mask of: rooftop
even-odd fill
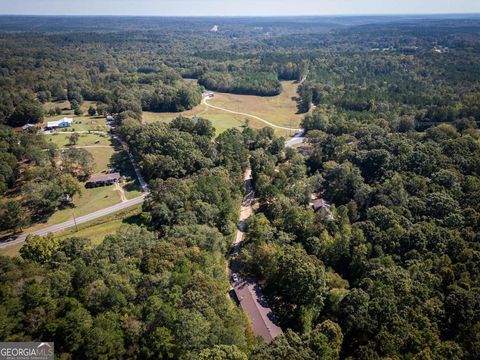
[[[322,208],[327,207],[329,206],[328,202],[323,199],[320,198],[313,201],[313,206],[315,210],[321,209]]]
[[[57,127],[62,123],[67,123],[72,124],[73,122],[73,118],[68,118],[66,117],[56,121],[51,121],[47,123],[47,127]]]
[[[88,182],[94,183],[98,182],[102,182],[119,180],[120,178],[120,173],[116,172],[115,173],[105,174],[95,175],[91,176]]]

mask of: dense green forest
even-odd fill
[[[68,101],[73,110],[85,100],[94,101],[99,114],[113,114],[116,124],[115,134],[125,141],[152,189],[139,215],[123,220],[127,224],[97,246],[83,238],[29,237],[18,258],[0,257],[0,341],[53,340],[60,359],[365,359],[480,359],[480,130],[480,18],[472,18],[428,17],[167,19],[161,18],[42,18],[0,17],[0,194],[20,193],[23,200],[0,201],[0,230],[19,229],[69,204],[69,198],[79,192],[79,183],[92,174],[92,160],[86,151],[74,148],[60,152],[35,130],[13,131],[13,127],[43,121],[44,103]],[[179,112],[199,104],[203,89],[272,97],[281,91],[280,79],[299,81],[298,106],[306,139],[299,149],[287,147],[271,128],[256,130],[248,127],[229,129],[218,135],[208,119],[179,117],[169,123],[142,124],[142,111]],[[259,210],[247,221],[246,238],[238,259],[245,274],[258,279],[285,333],[268,345],[255,338],[244,314],[227,295],[230,285],[225,272],[226,257],[235,232],[244,189],[243,172],[251,166]],[[212,24],[219,24],[220,32],[210,32]]]
[[[477,133],[459,123],[456,127],[445,124],[430,128],[424,133],[399,129],[398,125],[382,119],[363,121],[350,119],[347,127],[341,124],[347,119],[337,119],[330,122],[317,111],[312,117],[317,120],[308,133],[308,154],[304,160],[301,155],[287,152],[287,158],[260,149],[253,152],[251,160],[256,190],[261,200],[260,211],[249,221],[247,240],[242,256],[245,266],[265,281],[268,294],[285,327],[306,335],[326,319],[339,324],[343,338],[341,356],[361,359],[427,357],[435,359],[474,359],[479,355],[478,339],[480,287],[478,238],[480,219],[479,197],[480,146]],[[281,340],[261,352],[264,358],[277,358],[279,349],[293,353],[307,351],[310,345],[300,345],[294,337],[291,341]],[[333,219],[308,207],[313,193],[329,202]]]

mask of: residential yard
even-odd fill
[[[85,134],[85,137],[80,137],[78,147],[82,147],[80,140],[85,144],[85,150],[92,154],[96,167],[96,174],[101,173],[110,168],[118,169],[121,174],[125,179],[120,182],[127,200],[138,196],[142,193],[129,158],[125,151],[115,144],[110,144],[110,138],[97,134]],[[24,231],[27,232],[33,231],[70,220],[74,212],[77,217],[85,215],[121,202],[121,197],[119,193],[113,185],[89,189],[85,188],[85,183],[82,183],[80,195],[76,195],[73,199],[74,207],[59,210],[49,217],[46,222],[36,224]],[[61,147],[66,137],[60,134],[52,135],[44,135],[51,138]],[[93,145],[89,144],[94,143],[99,139],[101,144]]]
[[[55,121],[67,117],[73,118],[74,120],[72,127],[59,130],[60,131],[104,131],[108,130],[105,117],[101,116],[89,116],[87,111],[90,106],[96,107],[96,102],[88,101],[84,101],[81,106],[84,115],[78,116],[74,115],[73,110],[70,110],[70,104],[67,100],[61,102],[49,102],[43,105],[45,111],[47,111],[58,106],[62,109],[62,114],[53,116],[45,116],[44,121],[44,126],[46,126],[49,121]]]
[[[283,92],[279,95],[274,97],[265,97],[242,95],[238,95],[215,92],[215,97],[209,101],[209,104],[235,111],[247,113],[258,116],[276,125],[287,127],[297,128],[305,114],[297,114],[296,102],[292,98],[296,96],[296,92],[298,85],[290,81],[282,81]],[[243,115],[230,114],[220,110],[209,108],[202,103],[191,110],[179,113],[161,113],[143,112],[143,118],[144,122],[149,123],[159,121],[168,122],[181,115],[186,117],[201,116],[210,120],[219,134],[229,128],[242,126],[248,118],[249,125],[254,128],[262,128],[268,125],[264,123]],[[276,135],[286,136],[293,135],[288,131],[276,129]]]
[[[25,232],[31,232],[46,227],[64,222],[72,219],[75,213],[76,218],[116,204],[120,202],[120,197],[113,185],[91,189],[87,189],[82,185],[82,190],[80,195],[76,195],[73,200],[74,207],[56,211],[53,215],[50,216],[46,222],[37,224],[25,230]]]
[[[90,134],[79,134],[79,138],[76,146],[111,146],[110,136],[106,135]],[[54,133],[48,136],[48,141],[56,144],[60,148],[69,147],[71,134],[62,134]]]

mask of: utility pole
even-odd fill
[[[77,224],[74,210],[72,210],[74,223],[75,224],[76,232],[80,231],[78,230],[78,226]]]

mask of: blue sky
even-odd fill
[[[64,15],[146,15],[173,16],[177,15],[194,16],[202,16],[279,15],[320,15],[343,14],[353,15],[370,14],[416,14],[439,13],[480,13],[480,0],[0,0],[0,14]]]

